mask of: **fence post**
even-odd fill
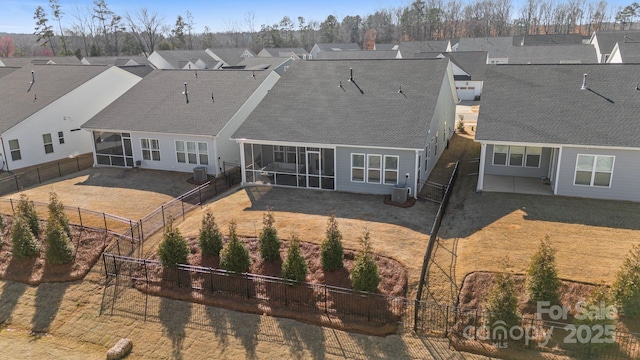
[[[79,207],[78,206],[78,210],[79,218],[80,226],[83,227],[83,224],[81,215],[81,211]]]
[[[328,311],[327,307],[328,297],[327,292],[327,288],[326,284],[323,284],[324,290],[324,303],[325,313],[329,312]]]
[[[200,206],[202,206],[202,198],[201,189],[203,188],[199,187],[198,186],[199,202]]]
[[[12,212],[15,216],[15,211],[12,199],[10,197],[9,201],[10,199],[11,209],[12,207]]]
[[[182,213],[183,221],[185,221],[185,215],[184,202],[183,200],[179,200],[181,201]]]
[[[36,168],[37,175],[38,179],[38,181],[41,185],[41,179],[39,171],[39,168]]]
[[[106,232],[108,232],[108,230],[106,218],[106,215],[103,211],[103,217],[105,229]]]
[[[143,259],[143,265],[145,274],[145,278],[146,282],[145,281],[146,287],[146,289],[145,294],[146,292],[145,301],[144,320],[146,322],[148,303],[148,292],[149,294],[148,288],[149,282],[147,269],[146,264],[146,259]]]
[[[445,336],[448,336],[449,328],[449,305],[446,305],[446,309],[445,324]]]
[[[18,178],[17,180],[17,175],[18,174],[14,175],[14,178],[16,187],[16,191],[19,191],[20,190],[19,185]]]
[[[285,302],[285,306],[288,306],[288,301],[287,290],[288,286],[285,282],[284,284],[284,288]]]
[[[249,278],[247,274],[243,274],[243,275],[246,281],[247,299],[250,299],[251,297],[249,283]]]
[[[80,171],[79,157],[74,158],[76,159],[77,166],[77,170]]]
[[[161,205],[162,214],[163,230],[166,228],[165,218],[164,209],[164,205],[165,204]]]
[[[214,293],[214,283],[213,268],[209,268],[210,277],[211,281],[211,293]]]
[[[133,243],[135,241],[134,237],[134,233],[133,229],[132,220],[129,220],[130,225],[131,239]]]
[[[59,171],[59,175],[61,178],[62,174],[60,164],[60,162],[57,162],[57,166]]]

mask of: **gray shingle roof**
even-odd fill
[[[309,54],[305,49],[301,48],[263,48],[258,54],[259,57],[289,57],[292,53],[302,57],[302,55],[307,55]]]
[[[272,70],[285,62],[289,61],[289,58],[279,58],[251,57],[246,59],[245,59],[238,63],[237,66],[244,66],[246,70],[256,70],[267,69]]]
[[[599,31],[595,32],[593,36],[597,37],[597,42],[600,49],[600,54],[610,54],[614,47],[617,42],[625,42],[625,36],[627,40],[631,42],[640,42],[640,30],[627,30],[625,31]]]
[[[415,56],[415,54],[423,52],[446,52],[449,44],[449,40],[441,40],[437,41],[418,41],[400,42],[398,49],[401,54],[403,58],[411,58]]]
[[[80,65],[81,63],[79,59],[74,56],[69,56],[55,57],[23,57],[3,58],[2,61],[7,67],[21,67],[34,64],[43,65],[48,63],[52,63],[58,65]]]
[[[157,50],[155,54],[159,55],[169,63],[175,69],[181,69],[190,61],[194,63],[198,60],[202,61],[211,69],[217,65],[218,61],[214,59],[207,53],[203,50]]]
[[[376,43],[375,46],[375,50],[378,51],[384,51],[397,50],[398,44],[384,44]]]
[[[579,34],[547,34],[543,35],[535,35],[513,36],[513,46],[537,46],[564,45],[568,45],[583,44],[583,36]]]
[[[599,65],[501,65],[487,67],[476,136],[476,140],[520,142],[525,143],[590,145],[617,147],[640,147],[640,121],[635,121],[640,105],[640,91],[636,90],[640,65],[603,64]],[[588,90],[581,90],[583,74],[588,74],[587,84]]]
[[[395,60],[368,60],[300,61],[293,62],[287,72],[234,134],[232,138],[257,140],[329,144],[342,144],[419,149],[424,147],[428,130],[448,66],[448,59],[399,59]],[[354,82],[349,81],[351,67],[353,71]],[[397,92],[401,86],[402,93]]]
[[[242,106],[271,72],[234,70],[197,70],[197,79],[194,70],[154,70],[126,93],[87,122],[81,127],[92,129],[133,131],[163,133],[203,135],[216,135]],[[189,99],[188,105],[184,94],[184,82],[187,82]],[[251,77],[255,72],[255,78]],[[213,93],[214,102],[211,98]]]
[[[0,78],[1,78],[19,69],[18,67],[0,67]]]
[[[459,40],[458,51],[487,51],[490,58],[508,58],[510,51],[513,47],[513,37],[492,37],[490,38],[462,38]]]
[[[316,43],[315,45],[322,51],[340,51],[357,50],[361,50],[360,46],[356,43]]]
[[[509,64],[548,64],[575,63],[592,64],[597,63],[596,51],[594,45],[561,45],[543,46],[525,46],[512,48],[509,58]]]
[[[109,68],[107,66],[67,65],[29,65],[14,71],[0,78],[0,127],[0,133],[4,132],[34,114]],[[32,75],[30,71],[34,71],[35,83],[31,86]]]
[[[225,63],[230,66],[234,66],[244,59],[241,55],[246,51],[247,51],[251,54],[251,58],[256,55],[248,49],[244,48],[211,48],[207,50],[210,51],[220,58]]]
[[[102,56],[98,57],[85,57],[82,59],[92,65],[110,65],[123,66],[128,64],[132,61],[136,63],[131,65],[149,65],[151,64],[146,57],[142,56],[119,56],[121,57],[113,56]]]
[[[483,51],[460,51],[456,52],[443,53],[443,55],[451,59],[452,62],[470,75],[470,80],[479,81],[483,81],[486,66],[487,52]]]
[[[624,63],[640,63],[640,42],[619,42],[618,45],[623,64]]]
[[[333,59],[337,60],[342,59],[351,59],[355,60],[360,59],[395,59],[397,55],[398,51],[396,50],[384,51],[386,50],[377,50],[375,51],[346,51],[342,52],[336,51],[326,51],[320,52],[316,58],[316,60],[323,60]]]

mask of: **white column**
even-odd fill
[[[554,195],[557,195],[558,186],[560,174],[560,169],[562,157],[562,147],[559,148],[559,149],[557,165],[556,170],[554,186],[554,190],[553,191]]]
[[[481,152],[479,162],[479,169],[477,187],[477,191],[482,191],[483,189],[484,175],[485,162],[486,152],[486,143],[481,143]]]
[[[240,142],[239,142],[240,147],[241,171],[241,184],[243,187],[246,183],[246,174],[244,170],[246,169],[245,160],[244,143]]]
[[[418,193],[417,195],[418,189],[418,175],[419,159],[419,155],[420,151],[419,150],[415,150],[415,156],[414,175],[414,183],[413,196],[416,200],[418,197]]]

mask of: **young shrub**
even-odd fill
[[[342,243],[342,236],[338,228],[336,218],[334,213],[330,213],[328,221],[328,224],[326,232],[326,236],[321,245],[321,264],[324,271],[334,271],[343,267],[343,259],[344,255]]]
[[[215,221],[215,218],[208,207],[202,219],[202,223],[199,235],[199,242],[203,256],[219,256],[222,249],[222,235]]]
[[[293,235],[288,249],[286,257],[282,265],[282,277],[297,282],[301,282],[305,280],[307,272],[307,264],[300,250],[300,241],[297,236]]]
[[[457,129],[459,133],[463,133],[465,132],[464,123],[464,115],[459,115],[459,120],[457,123]]]
[[[186,264],[189,251],[188,245],[180,233],[178,229],[173,227],[173,220],[169,219],[165,229],[163,240],[159,245],[158,250],[158,255],[163,266],[171,269],[176,268],[178,264]]]
[[[351,272],[351,278],[352,286],[354,290],[370,292],[376,292],[379,284],[381,280],[378,272],[378,268],[373,256],[370,243],[370,235],[368,231],[365,231],[360,239],[361,245],[361,249],[359,253],[356,257],[354,266]]]
[[[229,241],[226,247],[222,250],[220,260],[220,267],[226,270],[238,273],[248,272],[250,265],[250,258],[248,250],[238,237],[236,224],[233,220],[229,225]]]
[[[612,304],[609,290],[604,284],[600,284],[593,289],[582,306],[582,310],[577,313],[574,318],[574,323],[578,332],[584,331],[585,328],[596,331],[600,328],[604,331],[599,333],[603,336],[597,341],[588,341],[582,344],[583,348],[582,355],[585,358],[599,358],[598,354],[605,354],[609,353],[615,342],[614,333],[616,327],[617,309]]]
[[[272,261],[280,259],[280,249],[281,243],[279,237],[278,239],[277,231],[274,225],[275,221],[271,209],[269,207],[263,216],[263,228],[259,238],[259,242],[261,257],[267,261]]]
[[[20,198],[17,204],[16,217],[21,217],[26,220],[27,223],[33,236],[37,238],[40,233],[40,221],[36,211],[34,202],[30,200],[27,195],[23,193],[24,194],[20,194]]]
[[[4,215],[2,214],[0,214],[0,249],[4,243],[4,231],[6,227],[6,219]]]
[[[46,237],[47,247],[45,255],[48,261],[54,264],[68,264],[72,262],[74,257],[74,251],[73,246],[61,224],[57,222],[52,222],[47,225],[45,233],[46,233]]]
[[[553,304],[559,302],[559,291],[561,286],[561,282],[557,274],[555,259],[555,255],[556,251],[551,244],[548,234],[540,244],[537,252],[532,257],[530,265],[527,271],[526,286],[531,302],[536,303],[540,301],[548,301]]]
[[[31,258],[37,256],[40,250],[40,247],[29,226],[27,220],[20,216],[16,216],[13,221],[12,234],[12,251],[14,257],[15,255],[18,259]]]
[[[495,284],[490,290],[484,305],[485,318],[489,322],[484,324],[492,329],[506,329],[507,331],[513,327],[520,324],[520,316],[518,312],[518,301],[515,283],[510,273],[496,273],[495,280]],[[499,340],[506,341],[506,338],[492,337],[500,335],[498,331],[492,330],[491,333],[492,340]]]
[[[47,226],[50,226],[55,223],[59,224],[70,240],[72,236],[69,221],[69,220],[64,210],[64,206],[59,200],[55,192],[50,192],[48,208],[48,217]]]
[[[637,318],[640,314],[640,245],[634,245],[627,256],[624,260],[622,265],[618,271],[612,287],[612,296],[621,313],[626,317],[631,318]]]

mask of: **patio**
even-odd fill
[[[484,174],[484,180],[483,191],[492,192],[518,193],[522,194],[545,195],[553,195],[553,190],[552,185],[544,183],[540,178],[524,177],[510,176],[490,175]]]

